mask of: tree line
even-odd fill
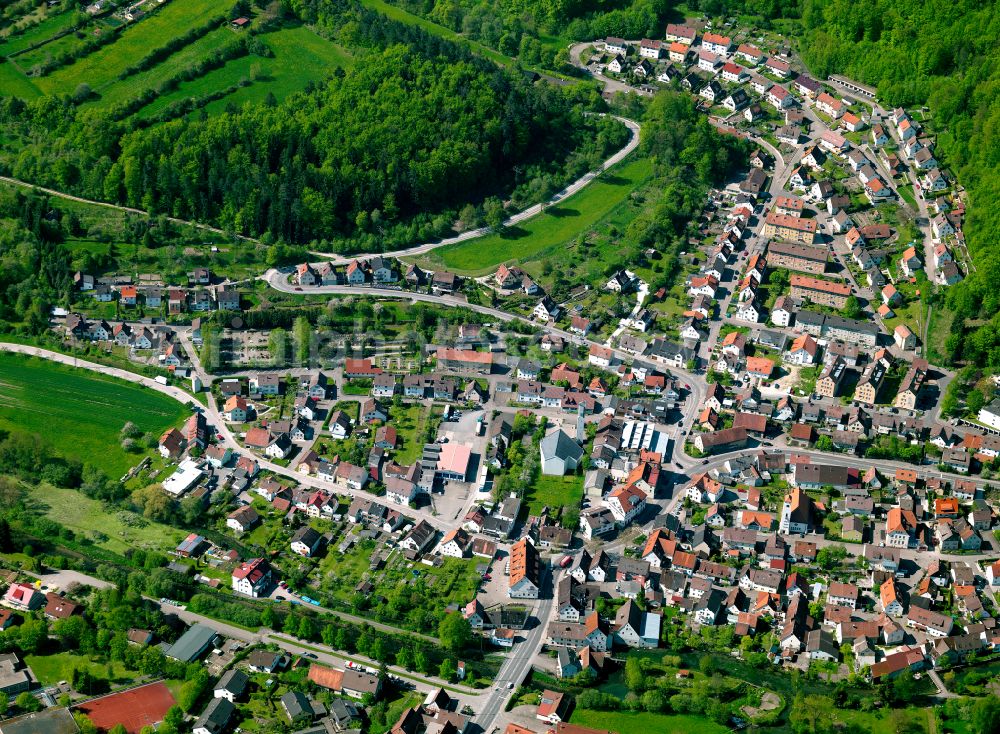
[[[529,204],[593,167],[625,139],[619,124],[583,116],[583,110],[603,104],[594,84],[566,88],[534,84],[517,69],[504,69],[474,55],[465,47],[363,9],[332,1],[291,6],[294,13],[355,52],[358,64],[281,102],[271,99],[214,116],[194,115],[148,128],[116,109],[82,108],[70,97],[47,97],[27,102],[11,97],[0,101],[0,128],[9,133],[0,143],[0,167],[17,177],[78,194],[199,221],[211,221],[240,234],[268,235],[273,241],[300,242],[326,238],[342,249],[385,249],[450,233],[462,205],[495,196]]]

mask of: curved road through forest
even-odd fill
[[[629,139],[623,147],[603,162],[598,169],[588,172],[559,192],[546,202],[534,205],[513,215],[504,222],[504,226],[511,227],[536,217],[548,207],[576,194],[606,171],[619,163],[639,146],[641,125],[627,118],[611,115],[629,129]],[[417,256],[439,248],[484,236],[493,231],[488,227],[481,227],[452,237],[395,251],[372,253],[357,253],[347,256],[331,253],[314,252],[313,254],[337,265],[344,265],[355,259],[362,259],[376,256],[397,257]],[[32,189],[66,200],[149,217],[159,216],[140,209],[81,197],[6,176],[0,176],[0,182],[24,188]],[[220,228],[205,224],[173,217],[166,217],[167,221],[176,224],[190,226],[221,235],[234,236],[244,241],[259,243],[258,239],[228,232]]]
[[[630,135],[628,142],[620,150],[604,161],[598,169],[588,172],[559,192],[543,204],[536,204],[512,216],[503,222],[505,227],[512,227],[538,216],[548,207],[576,194],[606,171],[619,163],[639,146],[641,125],[631,119],[611,115],[628,128]],[[354,260],[379,256],[400,258],[422,255],[439,248],[482,237],[492,233],[492,229],[486,226],[467,231],[455,236],[434,242],[421,244],[398,250],[374,253],[357,253],[345,256],[334,253],[311,252],[335,265],[345,265]]]
[[[0,181],[17,187],[30,189],[70,201],[106,208],[127,213],[135,214],[151,218],[160,216],[140,209],[81,197],[7,176],[0,176]],[[226,236],[234,236],[241,240],[260,244],[258,239],[229,232],[217,227],[193,221],[167,216],[166,220],[174,224],[189,226]]]

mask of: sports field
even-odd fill
[[[159,435],[168,427],[179,424],[189,411],[180,403],[154,391],[97,374],[22,355],[0,353],[0,429],[18,429],[38,434],[57,454],[98,465],[113,478],[121,476],[139,460],[136,454],[127,454],[120,446],[119,432],[126,422],[131,421],[143,431]]]
[[[107,731],[121,723],[129,734],[138,734],[143,727],[152,726],[162,721],[167,712],[175,703],[175,699],[165,684],[160,682],[91,700],[76,707],[78,711],[84,712],[100,731]]]
[[[652,175],[653,165],[650,159],[638,158],[610,170],[575,195],[546,210],[541,214],[501,234],[493,234],[441,248],[419,258],[418,263],[432,270],[442,268],[462,274],[477,276],[488,274],[502,263],[528,259],[545,249],[568,242],[600,221]]]

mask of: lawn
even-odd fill
[[[71,681],[73,670],[85,668],[97,679],[120,684],[133,681],[141,674],[137,672],[128,670],[120,661],[113,661],[108,663],[98,662],[87,656],[67,652],[45,656],[29,655],[25,657],[26,664],[31,668],[39,682],[44,685],[54,685],[62,681]]]
[[[221,112],[230,104],[240,107],[245,103],[262,103],[270,92],[279,101],[305,88],[308,83],[322,81],[338,68],[349,68],[353,63],[353,59],[346,49],[320,36],[308,28],[299,26],[257,36],[265,41],[274,53],[274,58],[246,57],[232,61],[220,69],[212,72],[200,80],[181,85],[177,91],[168,96],[171,102],[183,98],[186,93],[195,97],[234,85],[244,78],[249,78],[251,66],[259,67],[261,74],[253,83],[206,105],[204,109],[210,114]]]
[[[391,418],[389,423],[396,428],[399,441],[398,448],[393,458],[399,464],[404,466],[409,465],[419,460],[422,454],[424,432],[429,411],[429,405],[413,404],[398,409],[393,406],[390,410]]]
[[[538,515],[545,506],[553,510],[560,507],[578,507],[583,497],[583,478],[577,475],[559,476],[553,476],[539,475],[535,482],[526,492],[525,498],[528,503],[528,515]]]
[[[459,273],[480,276],[488,273],[504,262],[529,259],[547,248],[560,246],[592,227],[606,216],[652,175],[653,165],[649,158],[634,159],[607,172],[573,196],[547,209],[541,214],[500,234],[492,234],[441,248],[419,259],[418,263],[431,269],[443,267]]]
[[[154,49],[162,46],[171,39],[199,26],[214,16],[227,13],[233,2],[218,3],[213,0],[172,0],[151,16],[138,22],[121,32],[116,41],[99,49],[70,65],[60,68],[49,75],[35,80],[38,88],[48,94],[72,94],[79,84],[87,82],[96,92],[116,78],[118,74]]]
[[[130,549],[141,548],[163,552],[171,551],[186,536],[186,532],[120,511],[108,510],[102,502],[87,497],[77,490],[43,484],[30,486],[27,491],[30,506],[55,521],[114,553],[123,554]]]
[[[897,187],[900,195],[914,212],[918,211],[918,207],[914,195],[912,186],[909,184]]]
[[[140,459],[138,455],[126,453],[120,446],[119,434],[126,421],[132,421],[142,431],[158,435],[167,428],[178,424],[190,412],[181,403],[152,390],[101,375],[42,360],[9,353],[0,353],[0,429],[18,429],[39,434],[59,455],[93,463],[103,469],[113,478],[121,476]]]
[[[572,713],[569,721],[573,724],[625,734],[632,732],[655,732],[659,734],[723,734],[730,730],[725,727],[701,717],[685,715],[670,715],[647,713],[613,712],[597,711],[577,708]]]

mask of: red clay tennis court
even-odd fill
[[[95,699],[74,707],[75,710],[85,713],[100,730],[107,731],[120,722],[130,734],[138,734],[142,727],[162,721],[167,711],[175,704],[175,700],[166,685],[161,682],[157,682],[141,687]]]

